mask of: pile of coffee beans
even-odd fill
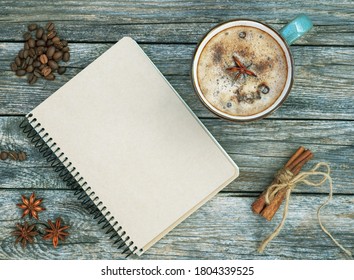
[[[23,37],[25,41],[24,48],[20,50],[14,61],[11,64],[11,70],[15,72],[17,76],[25,76],[27,73],[27,79],[29,84],[34,84],[37,80],[37,79],[42,77],[47,80],[55,80],[55,71],[61,75],[65,73],[66,68],[58,64],[61,61],[68,62],[70,59],[70,54],[67,40],[61,40],[57,33],[55,26],[52,22],[48,22],[44,28],[34,23],[28,25],[28,31],[24,33]]]
[[[5,151],[1,151],[0,154],[0,159],[2,160],[6,160],[8,159],[17,161],[22,161],[26,160],[27,156],[25,152]]]

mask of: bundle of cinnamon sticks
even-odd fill
[[[287,190],[284,189],[278,192],[269,203],[266,203],[265,195],[269,186],[257,199],[252,205],[253,212],[259,214],[269,221],[271,220],[279,208],[283,201]],[[292,173],[293,177],[297,175],[301,170],[305,163],[306,163],[313,158],[313,153],[309,150],[301,146],[292,156],[283,168]],[[274,184],[280,183],[276,177],[270,186]]]

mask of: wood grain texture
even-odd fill
[[[205,119],[201,120],[209,130],[240,167],[240,177],[223,190],[227,192],[250,192],[256,194],[264,189],[266,184],[270,183],[275,172],[282,167],[298,146],[304,145],[315,153],[313,163],[306,166],[305,170],[311,168],[314,163],[320,161],[330,162],[334,184],[334,193],[354,194],[353,184],[354,180],[354,146],[353,121],[321,121],[265,120],[245,125],[234,124],[217,119]],[[0,128],[2,132],[0,140],[0,149],[5,150],[25,151],[28,156],[28,160],[21,162],[7,161],[0,161],[0,188],[14,189],[20,188],[31,189],[56,189],[65,188],[65,186],[38,151],[33,146],[18,127],[23,117],[1,117],[0,122]],[[328,193],[328,188],[311,188],[304,186],[295,191],[303,193]]]
[[[282,214],[277,214],[271,223],[267,222],[262,218],[253,214],[250,208],[252,197],[241,197],[231,194],[219,194],[176,228],[143,255],[141,259],[295,259],[347,259],[346,255],[342,253],[319,227],[316,216],[316,209],[327,197],[314,195],[304,196],[292,195],[289,211],[289,216],[283,230],[262,255],[256,252],[257,247],[262,239],[266,237],[275,227],[280,220]],[[40,220],[44,221],[61,216],[64,222],[70,226],[70,235],[66,241],[56,249],[52,249],[51,242],[38,239],[36,244],[24,250],[19,246],[13,246],[14,238],[10,235],[14,225],[20,221],[21,210],[14,205],[19,202],[22,191],[18,190],[0,190],[0,205],[2,210],[7,212],[6,218],[0,221],[1,234],[0,239],[0,259],[122,259],[121,252],[112,246],[112,242],[104,232],[93,220],[73,195],[73,191],[63,190],[37,190],[37,197],[44,197],[43,204],[48,210],[39,214]],[[323,209],[323,222],[327,229],[350,250],[354,250],[353,238],[354,214],[354,199],[347,196],[336,195],[330,205]]]
[[[354,94],[354,86],[352,72],[354,65],[354,47],[292,47],[295,61],[295,82],[290,96],[280,109],[270,116],[272,118],[313,119],[327,119],[354,120]],[[72,59],[68,65],[69,69],[63,76],[59,76],[55,81],[46,81],[42,79],[33,86],[28,85],[25,78],[21,79],[8,69],[10,64],[22,46],[20,43],[0,43],[0,70],[4,70],[0,74],[0,114],[5,115],[26,114],[59,88],[111,46],[111,44],[70,44]],[[191,61],[195,46],[185,45],[141,45],[157,66],[196,114],[200,117],[214,117],[201,103],[195,95],[189,75]]]

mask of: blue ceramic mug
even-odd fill
[[[292,55],[289,48],[291,44],[308,32],[313,26],[311,20],[305,15],[299,15],[279,31],[277,31],[265,24],[257,21],[241,19],[233,20],[223,23],[213,28],[206,34],[197,47],[194,56],[191,73],[193,85],[198,96],[204,105],[212,112],[218,116],[228,120],[242,122],[260,119],[268,115],[278,108],[285,101],[292,87],[294,75],[294,64]]]

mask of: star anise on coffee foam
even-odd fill
[[[17,230],[13,231],[12,234],[12,235],[17,236],[15,243],[16,244],[20,242],[23,248],[25,248],[28,243],[33,243],[34,241],[34,236],[38,235],[38,231],[36,229],[35,225],[30,225],[26,222],[23,224],[17,224],[16,227]]]
[[[248,69],[249,66],[246,67],[245,65],[241,63],[237,57],[233,56],[233,59],[236,65],[231,67],[226,68],[227,71],[233,72],[237,73],[235,77],[235,82],[242,74],[245,78],[246,75],[257,77],[257,76],[255,73]]]
[[[28,200],[23,194],[22,197],[22,204],[17,204],[18,207],[24,210],[22,216],[22,218],[26,216],[27,215],[31,216],[36,219],[38,220],[38,213],[46,209],[40,206],[40,205],[43,199],[36,199],[35,194],[36,193],[32,193]]]

